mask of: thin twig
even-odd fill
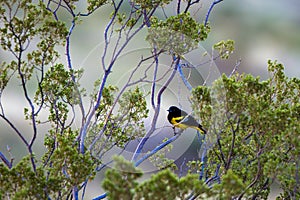
[[[206,15],[205,22],[204,21],[204,26],[207,26],[209,17],[212,10],[215,5],[223,1],[224,0],[214,0],[214,1],[211,5]]]
[[[229,76],[230,77],[235,74],[238,69],[238,68],[241,63],[241,59],[239,59],[236,63],[232,71]]]

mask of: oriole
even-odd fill
[[[192,128],[193,128],[203,133],[204,134],[206,134],[206,130],[197,122],[195,118],[190,115],[189,115],[184,111],[175,106],[171,106],[167,111],[169,112],[167,117],[169,122],[176,127],[181,129]]]

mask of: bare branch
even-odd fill
[[[136,167],[138,166],[144,161],[156,153],[163,148],[177,139],[183,131],[182,129],[180,132],[179,132],[175,135],[155,148],[153,150],[146,154],[141,158],[134,163],[135,168]]]
[[[0,159],[4,162],[6,166],[10,169],[12,168],[12,161],[10,161],[6,158],[4,154],[3,155],[1,151],[0,153]]]
[[[161,97],[164,92],[175,76],[177,69],[179,61],[180,63],[180,58],[177,58],[176,60],[175,67],[172,72],[170,76],[160,90],[157,95],[156,107],[154,110],[154,115],[152,121],[150,130],[147,132],[138,145],[136,149],[132,158],[132,161],[136,161],[143,148],[143,147],[146,142],[150,137],[155,130],[156,129],[156,125],[160,110],[161,101]],[[174,64],[174,60],[173,62],[172,66]]]
[[[208,23],[208,20],[211,12],[214,6],[219,3],[223,1],[224,0],[214,0],[214,1],[211,5],[206,15],[205,21],[204,23],[205,27]]]

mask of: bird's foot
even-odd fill
[[[175,127],[173,127],[174,137],[177,133]]]

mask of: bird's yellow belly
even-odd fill
[[[179,122],[179,123],[175,120],[178,120],[178,118],[173,118],[171,121],[171,122],[174,126],[174,127],[182,129],[186,129],[190,127],[191,128],[193,128],[199,131],[202,131],[196,126],[189,126],[185,124]]]
[[[176,118],[173,118],[171,121],[172,124],[176,127],[181,129],[185,129],[189,127],[188,126],[184,124],[178,123],[176,120]]]
[[[179,124],[175,124],[174,126],[181,129],[185,129],[189,127],[188,126],[183,124],[177,123]]]

